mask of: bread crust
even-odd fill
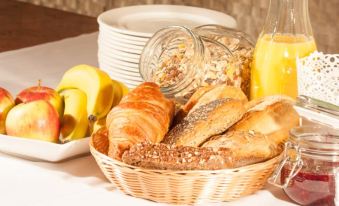
[[[233,99],[219,99],[206,104],[201,106],[193,112],[191,113],[172,129],[169,132],[164,139],[162,143],[190,146],[194,146],[198,147],[212,136],[222,133],[239,120],[240,120],[243,115],[246,111],[242,101]]]
[[[227,86],[226,84],[220,84],[222,85],[217,85],[202,87],[197,90],[191,97],[187,103],[179,110],[175,117],[174,124],[175,125],[179,123],[186,117],[188,113],[193,112],[194,110],[199,108],[199,107],[215,100],[228,98],[235,99],[243,101],[244,104],[248,102],[246,95],[243,92],[240,88],[231,86]]]
[[[120,160],[123,153],[136,143],[145,141],[155,143],[160,142],[169,129],[174,113],[174,102],[164,97],[160,90],[159,86],[153,83],[146,82],[140,85],[124,97],[120,103],[120,104],[113,108],[109,113],[106,120],[106,126],[108,129],[109,143],[108,156]]]
[[[247,152],[238,153],[238,147],[232,147],[228,148],[222,147],[198,147],[170,145],[161,143],[159,144],[141,143],[132,146],[130,150],[124,153],[122,159],[125,163],[136,166],[149,169],[172,170],[214,170],[231,168],[235,168],[265,161],[278,155],[279,151],[269,153],[263,156],[260,152],[252,154]],[[267,150],[266,148],[260,150],[263,151]],[[262,139],[259,134],[258,139]]]

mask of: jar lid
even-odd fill
[[[330,160],[334,158],[339,158],[339,129],[329,128],[325,128],[320,126],[316,127],[312,126],[300,126],[302,127],[297,127],[290,130],[290,137],[289,141],[299,147],[301,152],[305,155],[312,155],[313,158],[326,159]]]
[[[302,95],[297,97],[297,102],[295,108],[301,116],[310,120],[313,121],[317,122],[321,124],[324,124],[333,128],[339,128],[339,107],[330,103],[322,101],[317,99]]]

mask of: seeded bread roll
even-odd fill
[[[208,86],[199,88],[191,97],[187,103],[183,106],[181,110],[179,110],[175,117],[174,121],[174,125],[175,125],[181,121],[188,113],[193,112],[193,111],[201,106],[218,99],[230,98],[240,100],[244,102],[242,103],[247,103],[247,100],[248,101],[246,96],[240,88],[236,87],[228,86],[226,84],[222,84],[220,85]]]
[[[214,86],[204,86],[206,87],[201,87],[195,92],[193,94],[190,98],[187,103],[180,108],[176,114],[174,119],[173,122],[173,126],[179,123],[188,113],[192,108],[204,94],[214,88]]]
[[[201,106],[187,116],[178,124],[172,129],[169,132],[164,138],[163,143],[170,144],[189,146],[199,146],[207,140],[212,136],[222,133],[239,120],[240,120],[246,110],[242,101],[233,99],[219,99],[206,104]]]
[[[130,150],[124,153],[122,159],[126,164],[128,164],[144,168],[152,169],[171,170],[213,170],[226,168],[230,168],[234,166],[234,162],[228,158],[232,153],[227,149],[222,148],[218,149],[208,148],[191,147],[187,146],[178,146],[159,143],[159,144],[142,143],[133,146]]]
[[[225,84],[221,85],[218,85],[214,86],[214,88],[208,91],[200,97],[198,101],[196,103],[190,110],[189,112],[193,112],[193,111],[201,106],[206,104],[210,102],[218,99],[229,98],[239,100],[243,102],[244,104],[248,102],[248,100],[246,96],[241,89],[241,88],[231,86],[223,85]]]
[[[259,133],[232,132],[226,135],[221,135],[208,142],[202,147],[181,146],[164,144],[157,144],[143,143],[135,145],[128,151],[125,152],[122,158],[123,162],[132,165],[144,168],[152,169],[171,170],[214,170],[230,168],[235,168],[257,163],[265,161],[274,157],[281,153],[282,148],[277,145],[266,136]],[[222,141],[222,144],[217,143]]]

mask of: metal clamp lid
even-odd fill
[[[284,154],[283,159],[272,175],[268,180],[269,183],[280,188],[285,188],[289,186],[290,180],[296,176],[302,168],[303,164],[303,162],[301,158],[301,151],[298,145],[294,145],[290,142],[286,142],[285,145]],[[292,166],[290,167],[290,171],[286,178],[285,179],[283,185],[281,181],[278,181],[278,177],[279,178],[283,168],[288,162],[292,162]]]

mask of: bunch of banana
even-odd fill
[[[65,105],[64,114],[61,131],[62,135],[62,142],[64,142],[82,138],[105,125],[106,116],[112,107],[118,104],[123,96],[128,92],[128,89],[121,83],[111,79],[106,73],[99,69],[88,65],[78,65],[65,72],[56,90],[60,93],[64,100]]]

